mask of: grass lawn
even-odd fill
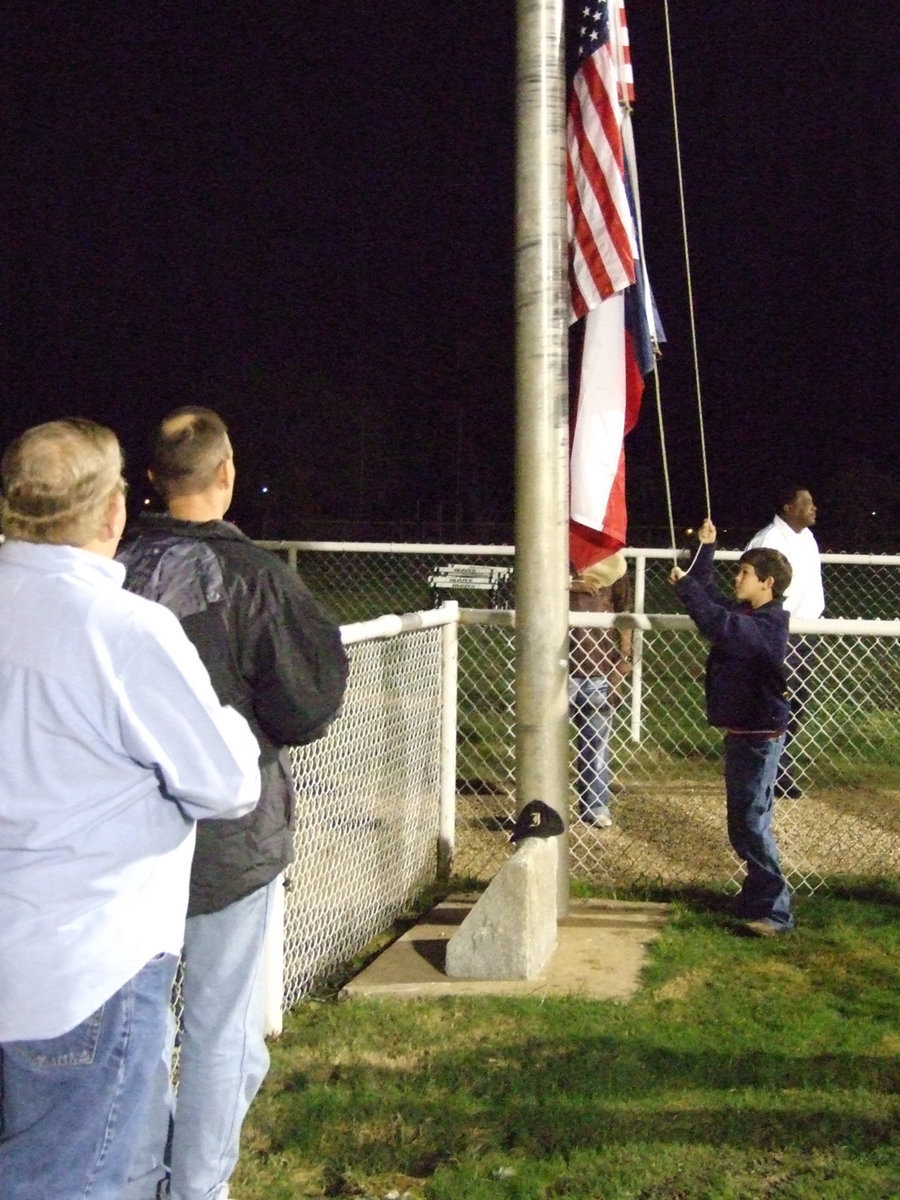
[[[696,890],[653,894],[674,904],[673,920],[651,949],[643,989],[628,1005],[572,998],[309,1002],[288,1018],[284,1036],[273,1047],[273,1069],[249,1116],[233,1191],[240,1200],[293,1200],[300,1197],[353,1197],[403,1200],[753,1200],[897,1200],[900,1186],[900,883],[847,884],[836,881],[830,895],[800,900],[796,933],[773,942],[735,936],[720,892]]]

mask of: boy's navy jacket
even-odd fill
[[[776,599],[754,610],[749,604],[724,597],[715,586],[712,569],[714,550],[712,545],[703,543],[689,573],[676,583],[675,590],[681,602],[700,630],[712,643],[706,667],[706,704],[709,724],[739,731],[783,731],[787,726],[790,712],[786,692],[786,674],[784,664],[788,636],[789,614]]]

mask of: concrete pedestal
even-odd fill
[[[447,944],[445,973],[451,978],[501,980],[532,979],[539,975],[557,947],[557,839],[529,838],[521,843],[515,854],[505,862]]]

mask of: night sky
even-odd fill
[[[126,444],[132,481],[139,483],[148,426],[178,403],[212,404],[231,425],[240,475],[235,514],[249,533],[306,537],[327,517],[449,521],[448,538],[494,522],[511,530],[513,506],[513,290],[515,5],[466,0],[451,4],[238,5],[220,0],[195,4],[24,6],[8,26],[3,355],[0,430],[3,444],[33,422],[76,412],[112,424]],[[778,5],[673,6],[671,17],[696,324],[714,518],[749,530],[770,518],[770,489],[786,473],[807,482],[820,502],[820,536],[835,549],[897,549],[898,471],[896,154],[898,33],[891,6]],[[703,490],[662,3],[631,1],[629,15],[637,93],[634,119],[649,271],[668,338],[661,364],[662,394],[677,523],[702,516]],[[652,383],[628,450],[633,543],[658,542],[667,517]]]

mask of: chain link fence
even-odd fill
[[[323,987],[337,968],[357,955],[375,935],[387,928],[436,877],[440,823],[442,707],[442,637],[440,628],[404,631],[402,636],[361,641],[348,646],[350,673],[343,712],[323,739],[291,751],[298,805],[294,861],[286,874],[283,959],[284,1008],[290,1008],[314,987]]]
[[[456,619],[445,612],[376,620],[341,628],[350,666],[343,710],[323,738],[289,751],[297,799],[293,862],[286,872],[264,947],[267,1034],[281,1033],[283,1015],[311,993],[326,991],[373,938],[392,926],[437,878],[440,866],[448,862],[452,835],[443,828],[442,813],[451,812],[445,770],[449,724],[445,709],[456,687],[455,651],[448,656],[444,628]],[[173,987],[172,1004],[177,1029],[172,1062],[173,1083],[177,1085],[183,998],[183,961]]]
[[[826,601],[824,617],[830,619],[894,620],[900,618],[900,555],[822,554],[823,579]],[[634,561],[637,575],[643,574],[647,587],[641,612],[666,613],[681,611],[666,580],[672,560],[672,552],[655,549],[627,550],[626,555]],[[722,590],[728,592],[740,551],[716,550],[715,566],[717,582]],[[680,557],[681,565],[691,556],[684,550]]]
[[[513,546],[463,546],[424,544],[302,542],[298,541],[268,541],[259,543],[284,557],[296,568],[318,598],[343,622],[366,621],[387,612],[406,613],[431,607],[448,596],[429,587],[429,579],[438,567],[452,563],[509,566],[515,561]],[[900,555],[826,554],[822,556],[827,618],[897,619],[900,615]],[[680,611],[665,578],[674,557],[669,549],[626,549],[636,583],[643,581],[645,591],[638,611],[650,613],[672,613]],[[740,551],[717,551],[716,562],[720,585],[727,586]],[[476,591],[452,592],[462,605],[486,607],[483,594]],[[499,597],[499,607],[515,608],[515,574]]]
[[[291,752],[298,793],[297,857],[287,877],[284,956],[285,1007],[322,985],[435,880],[447,808],[446,698],[456,696],[455,777],[448,782],[455,801],[454,875],[486,884],[512,850],[509,839],[515,813],[514,614],[505,610],[462,609],[458,631],[458,677],[448,694],[442,655],[446,614],[428,607],[446,596],[429,590],[428,575],[447,561],[510,564],[510,554],[441,547],[414,554],[290,548],[304,579],[344,623],[390,609],[404,613],[402,637],[349,629],[351,672],[344,711],[324,739]],[[609,829],[580,823],[577,810],[578,763],[572,726],[570,864],[572,876],[615,890],[683,883],[735,887],[741,875],[725,835],[719,733],[705,725],[702,680],[707,647],[687,617],[676,615],[666,577],[671,555],[658,550],[638,557],[636,598],[654,617],[581,616],[587,623],[635,620],[635,669],[618,691],[610,743],[616,782]],[[900,607],[900,558],[828,564],[829,608],[843,605],[847,619],[806,634],[814,665],[806,684],[808,696],[793,748],[802,797],[777,801],[776,832],[789,878],[800,893],[814,891],[829,874],[893,876],[900,870],[900,640],[896,618],[883,628],[856,625],[858,617],[894,619]],[[718,567],[726,584],[734,566],[726,560]],[[460,601],[484,603],[484,595],[459,596]]]
[[[743,871],[730,849],[725,832],[720,732],[709,727],[704,718],[703,671],[708,647],[686,617],[648,618],[654,628],[641,631],[635,674],[620,686],[612,714],[610,749],[614,778],[610,829],[582,823],[578,810],[579,767],[574,719],[570,744],[570,865],[572,876],[614,889],[699,882],[736,886]],[[843,873],[882,876],[900,872],[900,641],[895,635],[810,634],[814,667],[805,682],[808,698],[792,747],[796,778],[804,795],[777,801],[775,826],[786,872],[799,892],[816,890],[825,876]],[[503,614],[465,613],[459,653],[457,873],[482,881],[491,878],[509,852],[507,841],[516,808],[514,784],[514,632]]]
[[[429,587],[429,579],[439,567],[452,563],[460,564],[510,566],[515,552],[508,546],[448,546],[381,543],[320,543],[263,541],[259,544],[280,554],[297,570],[316,596],[342,622],[364,622],[386,613],[408,613],[430,608],[448,598],[448,592]],[[483,591],[462,590],[451,594],[462,603],[487,607]],[[500,607],[514,607],[514,586],[511,581],[498,598]]]

